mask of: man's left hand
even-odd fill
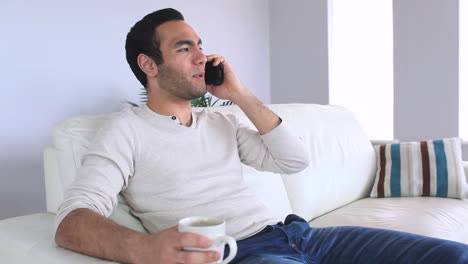
[[[222,84],[218,86],[207,85],[208,92],[220,99],[232,101],[237,104],[237,102],[241,97],[246,95],[249,93],[248,89],[243,86],[229,63],[224,56],[220,55],[207,55],[207,61],[213,60],[213,65],[216,66],[220,64],[218,63],[223,63],[224,67],[224,80]]]

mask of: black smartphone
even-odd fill
[[[218,64],[217,66],[213,66],[214,59],[206,63],[205,68],[205,83],[209,85],[220,85],[223,83],[224,79],[224,67],[222,63]]]

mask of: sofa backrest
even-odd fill
[[[267,106],[288,123],[303,140],[308,149],[312,164],[302,172],[291,175],[282,175],[266,172],[260,172],[244,165],[244,177],[249,184],[256,192],[259,199],[264,202],[271,211],[273,215],[281,219],[289,213],[296,213],[309,220],[356,200],[369,195],[375,172],[375,154],[370,142],[350,112],[342,107],[328,105],[300,104],[280,104]],[[74,178],[76,170],[81,164],[81,158],[98,128],[114,114],[107,115],[81,116],[66,119],[56,124],[53,129],[53,146],[45,151],[45,167],[47,202],[47,208],[50,213],[56,213],[57,209],[63,198],[63,192],[70,185]],[[244,122],[253,126],[243,112],[236,106],[206,108],[210,111],[235,114]],[[128,213],[128,207],[123,198],[119,197],[120,215]]]

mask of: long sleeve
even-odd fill
[[[111,214],[118,201],[117,197],[120,191],[127,187],[129,177],[133,174],[134,166],[133,157],[135,152],[134,135],[132,129],[124,119],[118,117],[102,127],[97,134],[88,152],[83,156],[82,165],[77,171],[77,175],[74,181],[66,191],[64,196],[64,200],[59,209],[55,223],[55,232],[63,219],[72,211],[79,208],[87,208],[107,217]]]
[[[258,170],[286,174],[290,174],[299,172],[306,168],[310,163],[308,154],[302,141],[298,136],[294,134],[290,127],[283,121],[275,128],[266,134],[261,135],[256,131],[240,123],[237,132],[237,138],[239,155],[243,163],[252,167]]]

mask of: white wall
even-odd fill
[[[271,70],[271,95],[272,103],[309,103],[328,104],[329,100],[328,91],[328,53],[327,20],[327,0],[292,0],[288,1],[278,0],[270,0]]]
[[[35,1],[2,1],[0,9],[0,80],[3,100],[0,104],[0,119],[2,126],[0,132],[0,219],[20,215],[45,211],[45,198],[43,177],[42,150],[51,143],[50,136],[51,127],[55,122],[74,115],[106,113],[120,110],[127,105],[120,103],[124,99],[138,102],[139,84],[125,61],[124,43],[127,32],[134,23],[148,13],[161,8],[172,7],[180,10],[202,38],[206,53],[218,53],[226,55],[244,83],[265,103],[270,103],[269,46],[269,13],[267,0],[255,0],[220,1],[212,0],[186,1],[156,1],[144,0],[130,1],[71,1],[51,0]]]
[[[458,114],[459,92],[458,81],[459,67],[458,63],[459,55],[458,43],[459,39],[458,0],[414,0],[410,1],[404,0],[394,0],[394,71],[395,81],[394,98],[395,102],[394,113],[395,124],[394,129],[394,137],[404,141],[411,140],[419,140],[458,136]]]

